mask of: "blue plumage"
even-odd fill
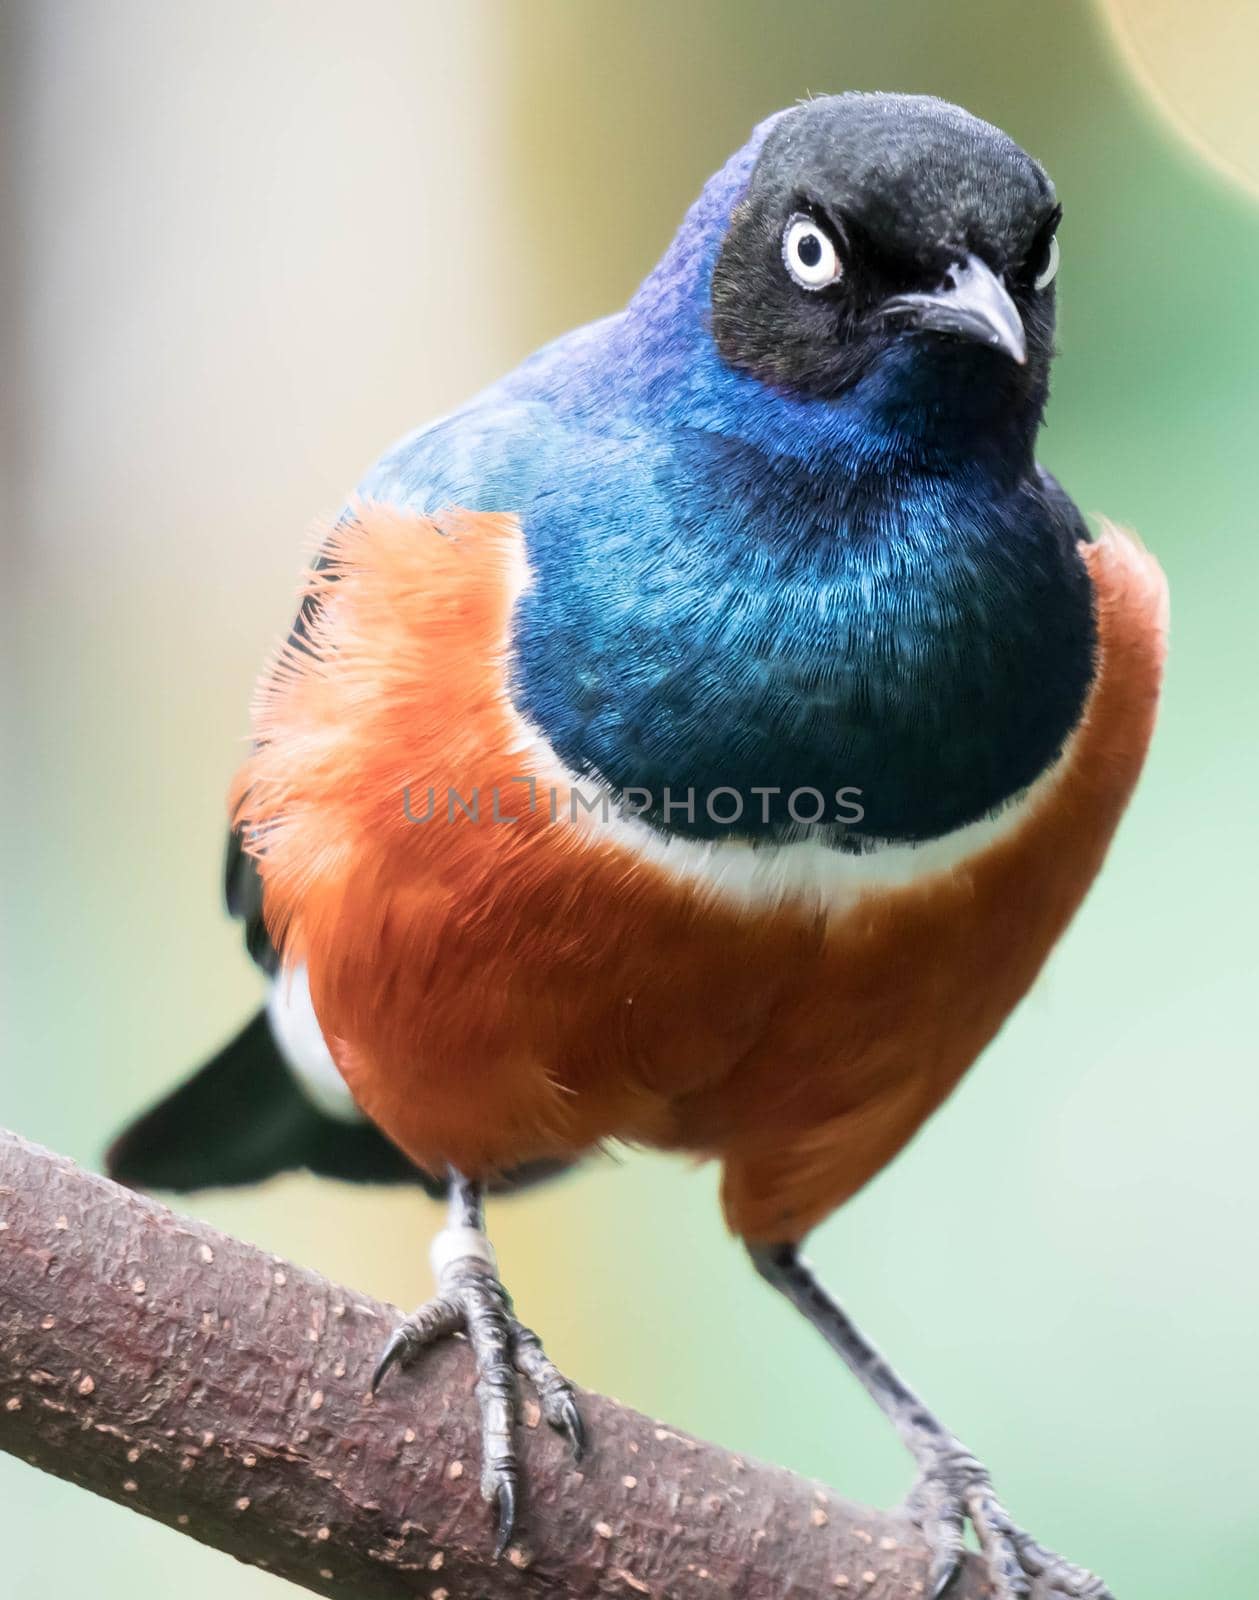
[[[772,118],[706,187],[665,257],[624,312],[552,343],[465,409],[403,442],[370,474],[361,491],[428,511],[450,503],[521,516],[534,578],[514,621],[516,702],[573,770],[653,795],[648,817],[664,828],[700,836],[779,838],[800,832],[784,797],[807,786],[831,800],[839,789],[860,789],[862,820],[830,831],[837,844],[932,838],[989,813],[1034,780],[1054,758],[1078,718],[1091,675],[1094,631],[1089,586],[1075,547],[1081,520],[1063,493],[1034,467],[1033,444],[1045,396],[1048,352],[1025,373],[982,344],[902,331],[881,341],[865,368],[837,394],[817,395],[743,371],[717,347],[711,321],[718,255],[776,120]],[[709,817],[705,795],[732,787],[747,801],[737,823]]]

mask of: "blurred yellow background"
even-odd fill
[[[397,435],[465,397],[554,333],[617,307],[654,261],[700,184],[764,114],[807,93],[858,87],[938,92],[1001,124],[1048,165],[1065,203],[1059,365],[1042,456],[1081,503],[1139,528],[1171,575],[1174,644],[1164,715],[1146,778],[1099,885],[1037,990],[961,1090],[902,1159],[813,1239],[812,1254],[860,1321],[994,1470],[1007,1503],[1043,1540],[1105,1573],[1121,1600],[1240,1595],[1259,1563],[1252,1442],[1259,1431],[1254,1375],[1257,1061],[1254,992],[1255,595],[1259,568],[1259,216],[1252,193],[1259,13],[1246,4],[868,0],[671,0],[283,3],[278,0],[15,0],[4,9],[2,214],[5,509],[6,1038],[0,1068],[0,1121],[92,1165],[114,1127],[205,1055],[258,1003],[259,983],[218,903],[224,789],[241,750],[253,674],[290,615],[306,530]],[[808,1328],[760,1286],[721,1229],[712,1172],[636,1153],[493,1211],[490,1224],[520,1309],[573,1377],[739,1450],[787,1463],[868,1502],[898,1499],[909,1472],[892,1434]],[[0,1590],[13,1596],[274,1597],[277,1581],[0,1457]],[[425,1245],[439,1215],[426,1201],[288,1177],[254,1193],[198,1197],[191,1207],[218,1225],[408,1306],[429,1291]]]

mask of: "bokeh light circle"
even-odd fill
[[[1259,7],[1250,0],[1096,0],[1109,23],[1116,46],[1133,75],[1167,121],[1209,164],[1259,194],[1259,96],[1254,89],[1259,68]]]

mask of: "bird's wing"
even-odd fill
[[[185,1187],[244,1181],[291,1165],[332,1175],[376,1182],[419,1181],[435,1193],[444,1189],[445,1178],[429,1179],[369,1122],[328,1115],[294,1090],[306,1070],[261,1012],[240,1037],[258,1045],[247,1062],[238,1040],[117,1144],[116,1157],[136,1180]],[[489,399],[406,437],[368,473],[353,497],[354,504],[388,505],[437,517],[447,510],[523,512],[549,474],[561,435],[548,408],[532,402],[494,401]],[[203,1116],[184,1116],[198,1094],[223,1097],[224,1061],[248,1066],[242,1079],[256,1099],[265,1085],[282,1123],[283,1138],[265,1138],[266,1127],[253,1129],[253,1165],[238,1169],[224,1164],[220,1139],[205,1139]],[[228,836],[225,870],[227,908],[243,923],[248,953],[273,982],[273,999],[287,981],[280,976],[280,957],[266,926],[262,876],[238,828]],[[568,1170],[570,1160],[538,1160],[502,1171],[490,1186],[497,1192],[513,1192]],[[284,648],[308,653],[318,624],[319,594],[306,592]],[[171,1129],[184,1122],[187,1150],[173,1147]],[[314,569],[326,568],[326,554],[319,555]],[[337,526],[354,517],[352,506]]]

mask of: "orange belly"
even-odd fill
[[[268,925],[288,964],[307,963],[316,1015],[360,1106],[421,1165],[479,1174],[617,1138],[689,1150],[725,1161],[724,1203],[732,1227],[751,1239],[795,1239],[880,1170],[949,1091],[1022,996],[1095,875],[1141,767],[1152,728],[1164,649],[1166,597],[1159,568],[1133,541],[1114,531],[1084,550],[1099,604],[1100,666],[1081,727],[1014,826],[955,865],[898,888],[873,886],[749,903],[570,806],[570,780],[512,710],[503,683],[512,606],[527,578],[520,530],[512,518],[453,513],[440,524],[371,506],[333,537],[330,569],[309,579],[321,599],[310,654],[283,653],[258,693],[255,750],[236,779],[233,805],[260,863]]]

